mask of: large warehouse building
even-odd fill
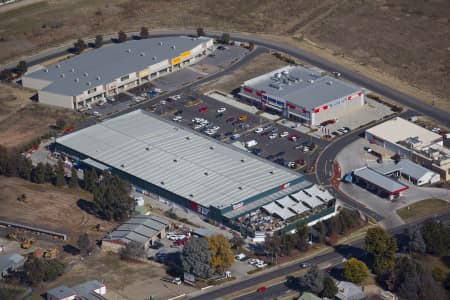
[[[397,117],[366,130],[365,135],[366,139],[373,143],[377,144],[415,162],[420,164],[429,169],[438,173],[443,180],[450,181],[450,149],[444,145],[442,136],[404,119]]]
[[[23,86],[33,89],[38,90],[38,98],[41,103],[74,109],[79,109],[86,107],[108,96],[114,95],[180,69],[197,61],[213,50],[213,40],[209,38],[171,37],[155,38],[129,41],[124,43],[107,46],[82,54],[61,62],[28,73],[21,78]]]
[[[302,175],[253,155],[217,141],[141,110],[137,110],[61,137],[56,140],[56,150],[101,171],[109,171],[129,181],[135,186],[176,203],[224,224],[230,224],[231,220],[282,197],[312,186]]]
[[[241,87],[239,95],[265,108],[269,108],[282,113],[286,117],[293,118],[310,125],[316,125],[331,119],[337,119],[344,115],[353,113],[362,107],[364,103],[364,96],[361,89],[354,85],[322,74],[313,70],[297,66],[287,66],[244,82]]]

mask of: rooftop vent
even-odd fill
[[[76,69],[72,68],[69,70],[73,73],[76,71],[74,70]]]
[[[48,69],[44,69],[44,72],[48,73],[50,71]]]
[[[243,190],[243,187],[241,186],[238,187],[239,190]]]
[[[145,56],[145,53],[143,52],[139,54],[141,55],[139,56]]]
[[[171,48],[173,50],[177,49],[176,48],[175,45],[172,45]]]
[[[127,48],[129,49],[126,49],[127,54],[128,53],[131,53],[131,49]]]
[[[91,82],[89,82],[85,83],[89,86],[91,86]]]
[[[314,83],[314,80],[311,79],[309,80],[306,81],[311,84]]]
[[[157,58],[158,57],[154,56],[153,55],[152,60],[157,60]]]
[[[331,86],[333,83],[332,81],[327,81],[326,84]]]
[[[59,75],[62,77],[60,78],[65,78],[65,74],[63,73]]]
[[[286,70],[285,70],[283,71],[282,72],[283,75],[287,75],[290,73]]]
[[[145,150],[149,151],[150,149],[150,147],[146,147]]]
[[[124,168],[127,166],[124,162],[122,165],[121,163],[121,167]]]
[[[59,64],[56,65],[57,68],[61,68],[61,65]]]
[[[208,172],[204,172],[204,175],[207,176],[209,175]]]
[[[213,150],[214,148],[214,146],[210,146],[209,149]]]
[[[160,185],[165,185],[165,182],[163,181],[159,182],[162,184]]]
[[[274,175],[274,171],[272,171],[268,172],[272,175]]]
[[[193,198],[194,196],[195,195],[191,193],[190,195],[189,193],[189,197]]]
[[[97,76],[96,78],[97,80],[101,80],[101,76]]]
[[[158,42],[159,47],[160,46],[164,45],[163,44],[162,41]]]
[[[243,159],[239,160],[243,163],[246,161]]]
[[[79,78],[75,78],[74,80],[75,82],[79,82]]]
[[[190,137],[188,136],[187,135],[186,140],[190,140]]]
[[[173,159],[173,162],[176,163],[177,161],[177,159]]]
[[[88,73],[86,72],[83,74],[86,78],[88,75]]]

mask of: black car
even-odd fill
[[[258,156],[261,154],[262,150],[259,148],[254,148],[253,150],[252,148],[252,153]]]
[[[274,162],[283,166],[285,166],[285,160],[281,158],[277,158],[279,159],[274,160]]]

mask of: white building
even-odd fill
[[[352,84],[324,75],[319,72],[298,66],[286,66],[244,82],[241,86],[239,95],[244,98],[253,102],[259,106],[280,112],[286,117],[290,117],[298,120],[310,125],[316,125],[331,119],[337,119],[345,115],[355,112],[363,106],[364,102],[364,96],[360,88]]]
[[[106,286],[101,282],[97,280],[91,280],[78,285],[71,288],[64,285],[55,288],[46,292],[46,300],[60,300],[95,299],[105,299],[101,296],[106,294]]]
[[[114,95],[149,81],[178,70],[199,60],[213,49],[213,40],[205,37],[196,38],[184,37],[168,37],[164,38],[155,38],[129,41],[114,45],[107,46],[84,53],[64,61],[36,70],[36,68],[22,77],[23,86],[37,90],[39,102],[72,109],[79,109],[85,107],[109,96]]]

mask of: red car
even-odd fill
[[[287,138],[291,141],[296,141],[298,137],[297,135],[293,134],[291,135]]]
[[[266,292],[267,288],[266,286],[262,286],[258,288],[257,291],[258,293],[262,293]]]
[[[326,121],[328,125],[329,124],[335,124],[336,122],[336,120],[332,119]]]
[[[208,106],[204,106],[200,108],[199,111],[200,112],[202,113],[207,111],[208,110]]]

